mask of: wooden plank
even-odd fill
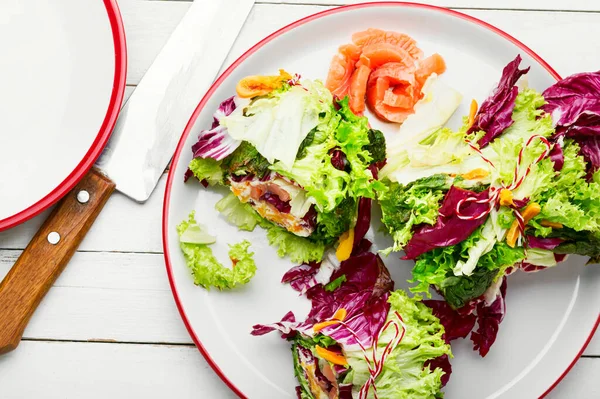
[[[462,10],[466,13],[496,25],[523,41],[544,57],[562,74],[569,74],[584,70],[596,70],[600,64],[599,50],[600,46],[598,42],[581,39],[587,37],[597,37],[600,33],[600,13],[543,12],[498,11],[480,10]],[[129,53],[128,84],[133,85],[137,84],[158,53],[189,6],[188,2],[156,1],[134,1],[130,0],[123,3],[121,7],[126,29]],[[248,48],[272,32],[302,17],[327,9],[328,7],[309,5],[296,6],[290,5],[256,4],[224,64],[229,65]],[[556,51],[556,43],[569,43],[569,46]],[[600,3],[595,4],[600,8]]]
[[[176,308],[165,271],[164,258],[159,254],[139,254],[95,252],[79,252],[74,256],[69,265],[50,290],[47,296],[35,313],[25,331],[24,338],[90,341],[146,342],[192,343]],[[21,251],[0,251],[0,280],[4,277]]]
[[[25,398],[68,399],[83,398],[90,399],[123,398],[127,397],[153,399],[176,398],[231,398],[235,397],[210,368],[195,347],[183,346],[123,345],[92,343],[67,343],[23,342],[19,349],[0,358],[0,396],[4,399],[20,399]]]
[[[503,9],[534,10],[591,11],[600,11],[600,5],[596,2],[589,0],[576,0],[568,2],[560,0],[530,0],[526,1],[516,0],[430,0],[422,2],[429,4],[442,7],[498,10]],[[376,2],[380,0],[261,0],[256,3],[307,5],[305,4],[336,5],[338,6],[352,4]],[[190,2],[190,0],[165,0],[173,2]]]
[[[189,7],[189,3],[167,2],[163,1],[151,2],[126,0],[118,2],[125,28],[128,56],[127,84],[136,85],[149,67]]]
[[[93,252],[79,252],[74,257],[69,266],[60,277],[38,309],[25,332],[25,337],[31,339],[63,339],[83,341],[93,340],[127,342],[193,343],[182,323],[173,300],[164,266],[163,256],[159,254],[148,254]],[[0,251],[0,279],[2,279],[19,255],[20,251],[5,251]],[[600,356],[600,333],[591,343],[585,354]]]
[[[80,246],[81,251],[117,251],[140,252],[162,252],[161,229],[162,205],[166,180],[165,174],[159,182],[153,194],[145,204],[136,203],[120,193],[116,192],[112,195],[101,214]],[[23,249],[48,215],[48,210],[39,216],[17,227],[0,233],[0,248],[7,249]]]
[[[543,13],[494,11],[468,11],[473,15],[493,23],[513,33],[545,57],[561,74],[565,75],[584,70],[596,70],[600,64],[600,42],[580,40],[583,37],[600,37],[600,14],[582,13]],[[160,221],[164,181],[163,179],[145,206],[135,203],[117,193],[112,197],[81,247],[84,250],[117,251],[144,251],[159,252],[162,248],[160,237]],[[124,3],[122,7],[128,30],[130,57],[130,77],[134,83],[141,77],[140,73],[148,67],[164,42],[152,38],[165,40],[168,35],[166,26],[174,27],[185,10],[173,3],[137,1]],[[312,6],[283,6],[260,4],[255,7],[241,35],[226,62],[227,65],[258,40],[282,25],[324,8]],[[26,224],[0,234],[0,248],[23,248],[46,216],[42,215]],[[165,33],[146,38],[144,32],[156,32],[149,27],[156,23],[159,27],[155,30]],[[557,51],[557,43],[571,43]],[[127,93],[134,89],[129,85]]]
[[[586,349],[584,353],[585,356],[595,356],[600,357],[600,332],[597,330],[594,336]]]
[[[96,399],[129,397],[158,398],[231,398],[235,397],[211,370],[195,347],[180,346],[53,342],[24,342],[18,350],[0,358],[0,394],[3,399],[39,398],[55,399],[74,398]],[[547,398],[552,399],[589,398],[600,397],[600,359],[583,358]]]
[[[560,10],[583,11],[600,11],[600,6],[598,2],[587,0],[575,0],[567,2],[560,0],[530,0],[526,1],[518,0],[504,0],[500,1],[496,0],[430,0],[422,2],[437,6],[455,8],[467,8],[495,10],[500,9],[537,10]],[[377,2],[379,0],[260,0],[261,3],[284,4],[311,4],[334,5],[343,5],[361,3]]]
[[[600,381],[597,376],[600,375],[600,359],[594,358],[581,358],[576,364],[570,372],[560,383],[547,397],[549,399],[561,399],[584,398],[596,398],[600,397]]]

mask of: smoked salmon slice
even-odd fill
[[[403,64],[405,68],[410,68],[414,66],[415,60],[408,51],[401,47],[390,43],[377,43],[375,44],[371,44],[363,47],[362,55],[369,60],[369,66],[374,69],[388,62],[395,62]]]
[[[328,75],[325,84],[332,94],[342,99],[348,92],[350,84],[350,81],[355,69],[355,65],[361,54],[361,49],[357,46],[353,44],[340,46],[338,53],[332,59]]]
[[[423,53],[419,48],[415,40],[406,34],[370,28],[352,35],[352,43],[339,47],[338,52],[332,59],[325,86],[338,98],[349,96],[349,108],[356,114],[362,114],[367,107],[381,119],[392,122],[401,123],[414,112],[414,106],[422,97],[421,89],[430,75],[434,73],[439,75],[445,72],[446,66],[444,59],[437,53],[423,59]]]
[[[375,80],[384,79],[387,85],[386,91],[382,93],[378,91],[380,97],[369,101],[369,106],[374,109],[379,102],[389,106],[402,108],[410,110],[418,100],[420,95],[420,89],[416,83],[414,74],[412,68],[406,68],[403,64],[395,62],[391,62],[383,65],[372,73],[370,78],[371,84],[375,84]]]
[[[355,70],[351,78],[349,94],[350,95],[349,106],[352,112],[356,114],[362,114],[365,109],[365,98],[369,77],[371,73],[371,69],[367,66],[363,65],[359,65]]]
[[[413,108],[416,101],[413,90],[414,84],[414,78],[409,79],[405,82],[394,86],[390,86],[390,80],[386,77],[379,77],[374,79],[369,80],[367,91],[367,104],[373,113],[385,120],[398,123],[402,123],[408,116],[414,112]]]
[[[433,73],[440,75],[446,71],[446,65],[444,60],[441,55],[436,53],[418,62],[420,63],[415,73],[415,77],[420,86],[422,87],[429,76]]]
[[[414,59],[419,59],[423,56],[423,52],[419,49],[415,40],[406,34],[395,32],[385,31],[378,29],[371,28],[364,31],[354,33],[352,36],[352,40],[355,45],[362,47],[373,44],[384,43],[388,43],[402,48],[408,52]]]

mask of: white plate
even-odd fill
[[[248,52],[220,77],[197,108],[180,142],[169,177],[165,196],[163,234],[167,269],[175,298],[191,336],[214,369],[238,395],[253,398],[293,398],[295,383],[289,346],[274,333],[263,337],[254,337],[249,334],[252,324],[278,321],[287,311],[292,310],[302,319],[310,305],[289,287],[279,283],[282,276],[292,265],[288,260],[278,258],[273,248],[269,247],[260,228],[252,233],[240,232],[221,218],[212,206],[222,195],[192,182],[183,184],[183,175],[191,158],[191,148],[199,131],[211,124],[212,114],[220,102],[234,93],[236,81],[247,75],[274,73],[280,67],[308,78],[325,78],[331,58],[339,45],[349,42],[353,32],[372,27],[405,32],[414,37],[427,55],[438,51],[446,60],[449,69],[442,78],[463,93],[465,99],[458,115],[466,115],[470,98],[484,99],[500,76],[503,67],[519,53],[524,57],[524,65],[531,65],[529,84],[540,91],[554,82],[559,76],[530,50],[503,32],[463,14],[428,6],[383,3],[347,7],[324,12],[297,22],[262,41]],[[584,267],[585,258],[572,257],[558,268],[534,274],[517,273],[509,278],[507,312],[496,341],[487,357],[482,359],[473,351],[469,339],[454,342],[453,374],[445,390],[447,399],[534,398],[544,395],[561,379],[581,353],[598,323],[600,267]],[[196,208],[198,219],[219,237],[214,251],[225,263],[227,245],[248,238],[253,244],[258,271],[251,283],[239,290],[228,292],[207,291],[194,285],[179,248],[175,226]],[[394,255],[384,259],[399,288],[406,288],[413,262],[402,262]],[[377,236],[375,243],[380,248],[389,246],[389,238]],[[372,116],[371,121],[384,131],[393,127],[379,122]]]
[[[75,185],[97,158],[109,137],[122,101],[125,85],[126,58],[124,30],[115,0],[26,0],[1,0],[0,5],[0,40],[2,51],[0,59],[0,203],[0,231],[26,220],[51,205]]]

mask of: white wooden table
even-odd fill
[[[17,350],[0,358],[0,398],[225,398],[234,396],[212,371],[193,344],[179,316],[171,294],[163,262],[161,238],[161,210],[165,176],[146,205],[135,204],[118,193],[113,195],[85,240],[32,319]],[[563,76],[580,71],[600,69],[600,0],[429,0],[433,4],[455,8],[491,23],[517,37],[540,54]],[[185,1],[119,0],[126,30],[129,62],[126,95],[130,94],[190,5]],[[343,0],[267,0],[256,4],[227,60],[227,66],[250,46],[271,32],[297,19],[332,6],[347,3]],[[571,372],[548,397],[553,398],[600,398],[600,333]],[[46,216],[47,212],[27,223],[0,234],[0,280],[5,275]]]

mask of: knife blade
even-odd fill
[[[138,86],[122,109],[109,143],[96,163],[100,170],[116,184],[116,189],[136,201],[143,202],[148,199],[168,163],[187,122],[202,94],[206,92],[213,81],[236,38],[253,5],[254,0],[197,0],[192,5]],[[220,38],[217,40],[198,40],[198,38]]]
[[[82,179],[57,205],[0,284],[0,355],[14,350],[20,342],[24,329],[36,308],[69,261],[115,188],[138,202],[146,201],[156,186],[174,151],[177,142],[194,108],[214,80],[254,4],[254,0],[196,0],[192,5],[140,82],[137,88],[122,109],[108,144],[95,166]]]

